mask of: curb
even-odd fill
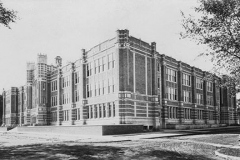
[[[240,157],[237,157],[223,154],[219,152],[221,149],[219,149],[215,151],[215,155],[219,156],[220,157],[225,158],[227,160],[239,160],[240,158]]]

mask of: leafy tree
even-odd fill
[[[202,53],[198,56],[210,56],[211,60],[214,64],[215,72],[220,69],[224,69],[228,73],[229,77],[224,85],[236,84],[240,76],[240,0],[199,0],[199,6],[194,8],[195,16],[191,15],[186,16],[182,11],[183,18],[182,25],[185,31],[181,33],[181,38],[189,38],[195,40],[199,44],[206,45],[208,49],[207,49],[205,53]]]
[[[10,29],[9,23],[14,22],[15,22],[16,18],[16,11],[5,9],[7,8],[4,8],[2,3],[0,1],[0,24],[4,24],[3,25]]]

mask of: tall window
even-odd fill
[[[111,104],[109,102],[108,109],[108,117],[111,117]]]
[[[101,72],[102,60],[100,57],[98,60],[98,73],[100,73]]]
[[[99,107],[99,118],[102,118],[102,108],[100,104]]]
[[[191,86],[191,76],[187,74],[184,74],[183,72],[182,77],[182,81],[183,85],[190,86]]]
[[[170,87],[166,87],[166,98],[170,100],[177,100],[177,89],[175,88]]]
[[[69,119],[69,111],[68,110],[64,110],[63,113],[63,121],[68,121]]]
[[[184,90],[183,93],[184,98],[184,102],[191,102],[191,92],[189,91]]]
[[[158,90],[160,87],[160,78],[158,76],[157,80],[158,86]]]
[[[213,97],[211,96],[207,96],[207,105],[213,105]]]
[[[184,118],[187,119],[191,119],[191,109],[187,108],[184,108]]]
[[[105,64],[106,66],[105,62],[106,63],[105,57],[106,56],[102,57],[102,71],[106,70],[105,69]]]
[[[108,69],[116,67],[115,66],[115,55],[116,54],[112,53],[107,56],[108,62]]]
[[[116,67],[115,66],[115,55],[116,54],[112,53],[112,68]]]
[[[102,93],[104,96],[105,92],[105,88],[104,79],[102,82]]]
[[[51,99],[51,106],[56,106],[57,104],[57,96],[52,96]]]
[[[80,77],[79,76],[79,72],[76,72],[75,75],[75,84],[79,83]]]
[[[104,103],[103,106],[103,117],[106,117],[106,107]]]
[[[97,83],[95,83],[95,96],[97,96]]]
[[[177,82],[177,71],[167,68],[166,69],[166,79],[169,81],[173,82]]]
[[[98,95],[101,95],[101,89],[100,80],[98,83]]]
[[[94,109],[94,118],[98,118],[97,111],[97,106],[95,104]]]
[[[87,94],[87,97],[90,97],[90,93],[89,86],[87,83],[86,87],[87,91],[86,90]]]
[[[203,104],[203,95],[198,93],[197,92],[196,97],[197,104]]]
[[[115,87],[114,82],[114,76],[112,79],[112,91],[113,93],[115,88],[113,87]]]
[[[93,118],[93,108],[94,107],[90,106],[90,118]]]
[[[171,107],[171,105],[168,109],[168,117],[171,119],[176,119],[177,118],[177,114],[178,108],[176,107]]]
[[[79,92],[80,94],[79,90],[76,90],[75,93],[75,101],[78,102],[79,100]]]
[[[87,70],[87,77],[90,76],[90,64],[89,62],[86,66]]]
[[[113,103],[113,116],[114,118],[116,114],[115,103]]]
[[[203,119],[203,110],[199,110],[198,108],[197,113],[197,119]]]
[[[95,70],[94,68],[95,75],[97,72],[97,60],[94,60],[94,64]]]
[[[203,80],[199,78],[196,78],[196,88],[199,89],[203,89]]]
[[[213,86],[211,82],[207,82],[207,91],[212,92],[213,90]]]

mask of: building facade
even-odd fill
[[[3,121],[3,97],[4,96],[0,95],[0,127],[2,125]]]
[[[115,37],[109,39],[87,51],[82,48],[81,58],[64,66],[63,67],[61,57],[57,56],[55,65],[47,65],[47,55],[38,55],[37,63],[27,63],[27,81],[25,86],[16,88],[16,99],[18,102],[15,110],[16,123],[20,125],[93,125],[120,124],[141,124],[147,129],[173,128],[177,125],[189,125],[218,124],[222,123],[230,125],[236,123],[236,102],[234,98],[228,96],[226,88],[220,88],[219,84],[222,80],[217,76],[209,78],[208,73],[170,57],[156,51],[156,42],[148,43],[134,37],[130,36],[128,30],[118,30]],[[3,104],[8,112],[4,112],[3,117],[6,125],[12,124],[13,120],[9,120],[9,103],[15,99],[9,99],[9,93],[3,92],[3,98],[9,100]]]

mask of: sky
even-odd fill
[[[26,84],[26,62],[36,62],[38,53],[47,54],[48,58],[48,64],[54,64],[54,58],[60,55],[63,59],[63,65],[70,61],[74,61],[80,58],[82,48],[87,50],[100,43],[115,36],[118,29],[128,29],[131,36],[139,38],[148,43],[156,42],[157,46],[157,51],[161,54],[167,55],[201,69],[207,71],[211,70],[212,66],[207,57],[197,57],[203,50],[203,46],[198,46],[195,42],[188,39],[181,39],[179,33],[184,30],[181,25],[182,18],[180,11],[182,11],[186,14],[190,14],[194,15],[194,7],[198,5],[197,0],[20,0],[0,0],[6,8],[17,11],[18,20],[14,23],[10,24],[11,30],[0,24],[0,95],[2,89],[8,90],[11,86],[18,87]]]

